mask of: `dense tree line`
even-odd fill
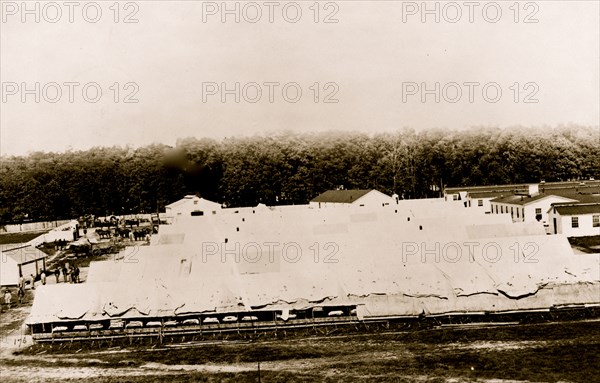
[[[261,202],[269,205],[306,203],[319,193],[342,185],[346,188],[375,188],[389,194],[397,193],[402,199],[440,196],[440,186],[482,185],[566,180],[600,176],[600,133],[597,128],[569,126],[557,128],[520,128],[502,129],[482,128],[463,131],[433,130],[418,132],[406,129],[398,132],[373,135],[357,133],[333,133],[311,134],[280,133],[276,135],[217,140],[189,138],[179,140],[174,148],[164,145],[153,145],[137,149],[116,147],[54,153],[38,152],[19,157],[2,157],[0,168],[0,220],[5,223],[26,220],[48,220],[76,217],[86,214],[98,215],[155,212],[186,194],[196,194],[232,206],[251,206]]]

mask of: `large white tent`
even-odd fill
[[[237,213],[182,217],[174,225],[162,226],[150,245],[140,247],[117,262],[92,263],[87,284],[45,286],[39,290],[40,298],[36,298],[28,323],[33,324],[72,319],[90,320],[135,317],[165,317],[212,312],[221,313],[271,309],[280,310],[323,305],[356,305],[359,317],[435,315],[449,313],[506,312],[542,309],[571,304],[600,305],[600,254],[575,255],[564,236],[545,236],[541,227],[512,223],[505,215],[484,215],[456,204],[433,201],[411,201],[379,207],[354,207],[343,209],[239,209]],[[88,298],[88,303],[71,311],[75,295]]]

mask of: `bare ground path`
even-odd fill
[[[0,317],[0,376],[2,383],[19,382],[97,382],[101,383],[124,382],[167,382],[171,383],[205,381],[257,382],[259,361],[262,382],[342,381],[363,382],[437,382],[451,383],[474,382],[496,383],[515,382],[598,382],[595,367],[600,364],[600,320],[487,327],[367,334],[363,333],[278,340],[193,342],[163,346],[98,349],[71,347],[67,349],[30,348],[31,337],[23,334],[23,323],[30,311],[34,291],[28,291],[27,303],[1,312]]]

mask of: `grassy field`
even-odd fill
[[[29,241],[47,232],[47,231],[28,232],[22,233],[0,233],[0,245],[7,244],[20,243],[24,243]]]
[[[477,328],[440,328],[427,330],[323,337],[315,336],[283,340],[263,339],[232,343],[214,342],[210,344],[177,344],[162,346],[98,348],[88,344],[40,345],[24,350],[12,359],[4,360],[1,367],[7,371],[22,369],[30,380],[9,374],[4,381],[28,381],[39,376],[46,382],[63,381],[84,381],[75,377],[63,380],[70,372],[87,371],[85,381],[100,382],[210,382],[215,381],[258,382],[258,363],[262,382],[340,381],[379,382],[444,382],[448,381],[463,382],[503,379],[514,381],[547,382],[600,382],[596,369],[600,362],[600,320],[501,326]],[[54,370],[64,371],[65,375],[55,380],[47,373]]]

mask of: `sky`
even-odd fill
[[[177,138],[246,136],[281,131],[312,132],[344,130],[374,133],[394,131],[406,127],[420,130],[429,128],[460,129],[472,126],[554,126],[563,124],[600,125],[600,1],[471,2],[423,1],[256,1],[130,1],[62,2],[1,0],[0,31],[0,155],[23,155],[37,151],[81,150],[96,146],[139,146],[155,143],[175,144]]]

